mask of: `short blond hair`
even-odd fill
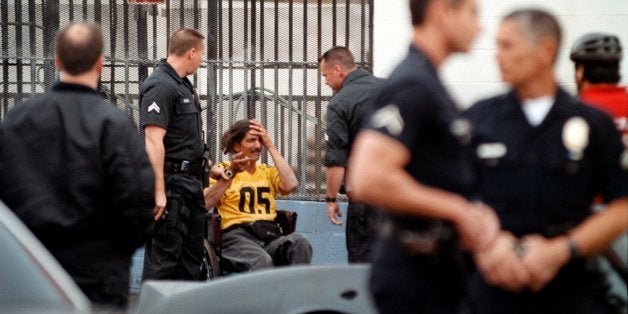
[[[205,37],[199,32],[193,29],[187,28],[181,28],[173,33],[169,39],[168,52],[169,55],[180,56],[184,54],[191,49],[196,48],[201,44]]]

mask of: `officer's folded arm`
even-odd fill
[[[414,179],[405,169],[410,160],[410,152],[404,145],[392,138],[377,131],[371,130],[363,130],[356,138],[348,168],[347,180],[352,189],[352,197],[356,200],[378,207],[395,214],[422,216],[451,221],[455,226],[459,234],[461,242],[464,248],[472,251],[489,246],[495,238],[499,230],[499,221],[492,210],[483,205],[472,204],[460,195],[440,189],[424,185]]]
[[[622,197],[611,202],[600,212],[591,215],[581,223],[569,231],[567,235],[562,235],[547,239],[539,235],[530,235],[523,238],[526,249],[523,260],[531,275],[530,288],[534,291],[539,291],[556,276],[559,270],[573,258],[593,256],[607,247],[622,234],[628,231],[628,197]]]

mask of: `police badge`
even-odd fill
[[[563,143],[568,152],[568,156],[573,162],[582,159],[584,149],[589,145],[589,134],[590,128],[588,123],[581,117],[572,117],[565,122],[562,132],[562,137]]]

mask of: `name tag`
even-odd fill
[[[502,143],[483,143],[478,146],[476,150],[477,156],[481,159],[495,159],[503,157],[507,152],[507,147]]]

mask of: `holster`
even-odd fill
[[[202,160],[202,170],[203,168],[202,175],[203,187],[205,188],[209,187],[210,179],[209,180],[212,163],[212,162],[209,157],[209,149],[207,145],[208,144],[204,144],[204,148]]]

